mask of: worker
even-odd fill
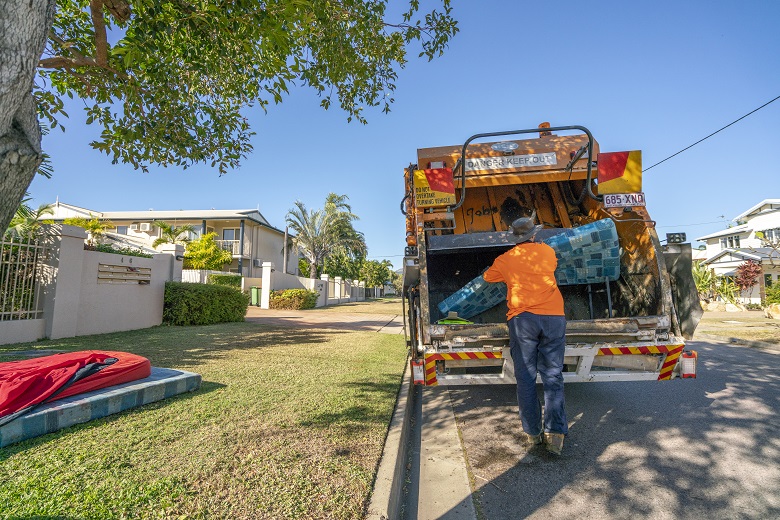
[[[554,250],[547,244],[534,242],[535,237],[542,225],[534,225],[533,217],[522,217],[512,222],[511,230],[507,232],[508,240],[516,244],[512,249],[499,256],[483,274],[484,281],[492,283],[505,282],[507,286],[508,325],[510,337],[510,351],[514,363],[519,411],[523,430],[535,445],[544,443],[547,450],[556,455],[560,455],[568,428],[565,410],[564,387],[562,372],[564,357],[566,324],[563,299],[554,277],[557,261]],[[537,371],[540,375],[544,394],[544,422],[536,389]]]

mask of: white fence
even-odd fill
[[[230,275],[234,273],[210,270],[205,270],[183,269],[181,282],[196,283],[208,283],[208,277],[213,274],[218,275]],[[234,274],[235,276],[239,276],[238,274]]]
[[[47,256],[47,249],[45,241],[34,238],[27,238],[15,236],[7,236],[0,239],[0,321],[32,319],[42,318],[43,308],[41,295],[42,291],[45,263]]]

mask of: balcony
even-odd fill
[[[230,252],[235,257],[240,257],[240,240],[216,240],[217,245],[222,249]],[[249,244],[245,242],[244,247],[244,252],[243,257],[248,258],[250,249]]]

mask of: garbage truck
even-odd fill
[[[552,127],[546,122],[530,129],[474,134],[461,145],[420,148],[415,161],[404,170],[405,193],[400,208],[406,220],[406,242],[403,265],[404,324],[414,384],[427,385],[454,385],[515,383],[506,316],[505,286],[485,282],[480,276],[498,256],[515,245],[508,237],[511,223],[519,217],[529,217],[543,226],[535,239],[552,245],[559,263],[555,275],[563,297],[567,322],[564,382],[662,380],[696,377],[697,353],[685,349],[685,339],[691,339],[702,312],[692,275],[691,247],[683,233],[669,233],[662,243],[648,210],[642,187],[641,150],[603,153],[587,127],[577,125]]]

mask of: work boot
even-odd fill
[[[527,436],[529,441],[534,445],[539,445],[543,443],[544,442],[543,437],[544,434],[541,431],[539,434],[535,435],[526,434]]]
[[[558,433],[551,433],[547,432],[549,433],[544,433],[544,442],[545,442],[547,451],[551,453],[556,455],[560,455],[562,451],[565,435]]]

